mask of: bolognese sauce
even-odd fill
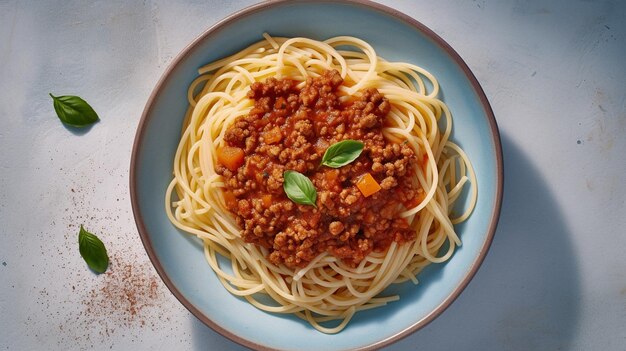
[[[295,80],[269,78],[264,82],[253,83],[247,96],[255,102],[248,115],[237,118],[225,133],[225,144],[218,152],[217,173],[223,176],[225,182],[224,197],[228,210],[233,213],[242,231],[242,240],[267,248],[270,262],[294,268],[305,266],[320,254],[326,252],[354,267],[373,251],[385,251],[393,241],[401,244],[415,239],[415,231],[400,214],[408,208],[416,206],[423,197],[423,192],[415,180],[415,169],[418,163],[415,153],[408,145],[391,142],[385,139],[382,132],[386,117],[391,107],[389,101],[375,89],[365,89],[348,98],[340,98],[339,88],[344,81],[335,69],[315,78],[308,78],[303,88],[299,89]],[[288,170],[297,171],[309,178],[317,191],[316,206],[297,204],[288,198],[283,189],[283,173]],[[361,141],[364,146],[359,158],[344,166],[335,169],[319,165],[328,146],[347,139]]]

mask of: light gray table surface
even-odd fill
[[[154,349],[159,350],[243,350],[202,324],[169,293],[150,264],[135,227],[130,204],[128,178],[131,149],[138,121],[149,94],[165,68],[186,44],[217,21],[255,1],[44,1],[40,2],[0,1],[0,350]],[[456,49],[477,76],[491,103],[502,133],[505,167],[505,194],[500,222],[490,253],[473,281],[455,303],[431,324],[386,349],[392,350],[626,350],[626,2],[614,1],[381,1],[423,22]],[[102,121],[81,134],[63,127],[54,112],[49,94],[76,94],[86,99],[99,113]],[[78,252],[77,234],[80,223],[106,239],[112,260],[110,273],[97,277],[87,270]]]

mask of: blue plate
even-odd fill
[[[456,52],[436,34],[415,20],[392,9],[371,2],[307,1],[296,2],[280,1],[259,4],[228,17],[208,30],[183,50],[166,71],[154,90],[146,106],[137,131],[131,162],[130,181],[132,204],[137,226],[147,252],[158,272],[172,293],[200,320],[223,335],[246,346],[257,349],[339,350],[378,348],[393,342],[422,327],[441,313],[462,291],[476,272],[487,252],[493,237],[500,209],[503,175],[501,146],[496,122],[487,100],[475,77]],[[297,317],[263,312],[227,292],[204,259],[201,244],[189,235],[179,231],[169,222],[164,210],[164,194],[172,175],[173,158],[180,136],[182,121],[187,105],[186,93],[200,66],[236,52],[261,39],[263,31],[278,36],[303,36],[321,40],[338,35],[352,35],[368,41],[385,59],[410,62],[425,68],[437,77],[441,85],[444,100],[452,111],[454,122],[453,138],[467,153],[475,168],[478,182],[478,203],[470,219],[457,228],[464,244],[447,263],[429,266],[419,277],[421,283],[416,286],[410,283],[391,287],[391,291],[400,293],[401,299],[384,307],[358,313],[345,330],[335,335],[326,335],[315,330]]]

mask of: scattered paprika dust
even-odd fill
[[[153,345],[169,338],[180,329],[180,319],[186,316],[160,279],[148,258],[135,229],[127,186],[128,172],[122,168],[103,168],[99,157],[89,157],[68,170],[61,169],[66,180],[66,193],[58,198],[54,189],[40,194],[39,201],[50,208],[49,214],[54,214],[47,228],[35,233],[29,242],[40,258],[30,263],[37,277],[7,284],[9,289],[23,289],[25,294],[35,297],[34,303],[23,306],[24,317],[16,316],[15,323],[21,323],[20,334],[47,349],[71,350],[104,349],[135,349],[128,344],[144,342],[147,334]],[[104,242],[110,258],[110,264],[105,274],[97,275],[91,271],[79,254],[78,234],[81,223]],[[32,280],[32,286],[25,286],[24,282]],[[5,341],[0,336],[0,345]]]
[[[132,262],[126,261],[122,255],[114,254],[110,258],[110,262],[108,270],[96,278],[101,280],[101,284],[88,291],[82,302],[84,308],[81,317],[89,322],[99,322],[104,329],[100,334],[110,335],[118,328],[137,326],[144,327],[147,323],[151,328],[155,326],[155,316],[148,311],[161,305],[163,294],[158,282],[158,278],[151,270],[149,263],[139,264]],[[159,319],[165,318],[159,315]]]
[[[71,287],[71,293],[81,293],[81,310],[75,317],[76,322],[99,325],[100,336],[108,336],[118,329],[129,329],[147,326],[153,328],[168,318],[158,311],[163,307],[165,295],[163,287],[159,282],[159,278],[149,261],[145,259],[133,247],[128,246],[129,234],[125,233],[124,228],[117,225],[120,217],[108,211],[100,209],[92,209],[83,213],[76,213],[67,208],[67,247],[63,254],[78,252],[76,234],[81,223],[91,230],[105,242],[109,256],[109,266],[105,273],[97,275],[89,271],[85,264],[84,271],[79,271],[80,276]],[[84,189],[71,187],[71,201],[76,208],[89,208],[91,204]],[[96,216],[92,213],[102,213],[104,216]],[[80,281],[92,282],[84,285]]]

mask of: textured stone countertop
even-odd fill
[[[131,211],[128,181],[130,156],[136,126],[152,88],[175,55],[190,41],[220,19],[255,2],[251,1],[50,1],[46,2],[0,1],[0,350],[239,350],[244,349],[204,326],[171,295],[152,267],[139,238]],[[490,100],[501,130],[505,165],[505,193],[500,223],[491,250],[474,280],[452,306],[425,328],[391,346],[386,350],[626,350],[626,1],[380,1],[411,16],[434,30],[458,51],[476,75]],[[57,120],[48,93],[81,95],[100,113],[101,122],[81,134],[66,128]],[[109,273],[95,278],[78,255],[77,234],[81,222],[91,231],[106,237],[112,261]]]

